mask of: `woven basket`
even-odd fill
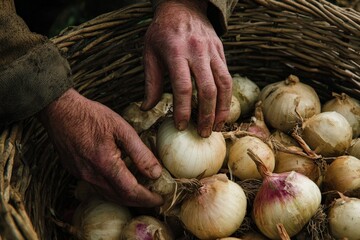
[[[275,81],[283,80],[290,74],[295,74],[304,82],[314,87],[323,101],[330,98],[332,92],[344,92],[355,98],[360,99],[360,13],[350,8],[344,9],[323,0],[247,0],[239,2],[229,22],[229,32],[222,38],[230,72],[247,76],[261,87]],[[51,219],[72,204],[73,198],[70,194],[75,180],[61,167],[56,153],[41,125],[34,119],[28,119],[0,130],[0,221],[1,239],[68,239],[68,235],[57,226]],[[71,64],[76,89],[86,97],[101,102],[119,113],[129,102],[141,100],[144,94],[144,81],[142,61],[143,37],[152,17],[152,8],[148,2],[131,6],[102,15],[79,26],[67,29],[51,40],[61,49]]]

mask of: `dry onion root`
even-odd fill
[[[254,200],[252,212],[252,216],[258,228],[263,234],[272,239],[280,239],[277,224],[283,224],[284,228],[290,237],[298,234],[301,230],[310,220],[315,214],[319,208],[321,203],[321,192],[318,186],[311,180],[307,177],[294,171],[277,174],[275,173],[271,173],[262,162],[260,158],[254,154],[250,149],[248,153],[258,166],[259,171],[263,178],[263,182]]]
[[[212,176],[201,179],[200,181],[203,185],[197,193],[187,199],[181,204],[180,219],[186,229],[188,230],[199,239],[215,239],[230,236],[239,228],[245,217],[247,206],[247,202],[245,194],[242,188],[236,183],[228,179],[225,174],[217,174]]]
[[[286,133],[293,131],[293,130],[301,120],[309,118],[316,114],[320,113],[321,109],[320,99],[314,89],[310,86],[300,82],[299,78],[291,74],[286,80],[266,85],[260,92],[259,100],[263,102],[263,109],[265,120],[270,126]]]

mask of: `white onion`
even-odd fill
[[[320,101],[318,95],[312,87],[306,84],[300,82],[296,76],[290,75],[286,80],[266,85],[261,91],[259,97],[263,104],[263,110],[266,122],[271,126],[286,133],[293,131],[293,130],[298,123],[311,117],[316,114],[320,113],[321,107]]]
[[[198,238],[203,239],[214,239],[231,236],[240,226],[244,219],[246,213],[247,203],[245,194],[242,188],[236,183],[228,179],[225,174],[217,174],[212,176],[204,178],[200,180],[203,185],[199,190],[199,193],[185,200],[181,206],[180,214],[180,218],[186,229]]]
[[[227,120],[225,122],[229,124],[235,123],[237,121],[241,114],[241,106],[239,101],[233,94],[232,96],[230,108],[230,111]]]
[[[348,154],[357,158],[360,159],[360,138],[357,138],[352,140],[351,145],[348,150]]]
[[[325,174],[323,183],[325,190],[335,190],[344,193],[360,188],[360,161],[357,157],[350,156],[344,155],[346,156],[341,156],[336,158],[327,168]]]
[[[232,90],[232,94],[237,98],[240,104],[241,108],[241,116],[245,116],[250,114],[253,110],[258,99],[260,92],[260,90],[256,83],[250,80],[249,78],[240,76],[239,74],[234,74],[232,78],[233,80]]]
[[[303,123],[301,136],[304,140],[314,152],[321,155],[325,157],[331,157],[343,155],[350,146],[352,139],[352,130],[350,125],[346,119],[342,115],[338,113],[333,111],[334,112],[323,112],[315,115]]]
[[[195,178],[201,175],[204,177],[213,175],[219,171],[225,158],[226,152],[226,147],[225,140],[221,132],[214,132],[207,138],[203,138],[199,136],[195,127],[191,122],[186,130],[182,131],[177,130],[174,125],[174,122],[170,117],[162,122],[158,130],[157,137],[157,148],[159,157],[164,165],[169,171],[173,175],[178,178]]]
[[[128,221],[128,222],[124,227],[122,231],[121,240],[170,240],[174,239],[173,233],[167,224],[154,217],[146,215],[140,215]]]
[[[328,214],[328,220],[329,224],[330,232],[334,238],[339,239],[356,240],[360,239],[360,199],[356,198],[349,198],[342,195],[341,198],[336,199],[330,207]]]
[[[322,109],[323,112],[334,111],[338,112],[346,118],[352,128],[353,132],[353,138],[359,137],[360,133],[360,102],[344,93],[340,94],[333,93],[334,98],[330,100],[329,100],[323,104]]]
[[[128,208],[96,197],[92,197],[80,203],[75,212],[73,218],[73,222],[77,237],[82,240],[99,240],[103,239],[112,240],[117,240],[120,238],[122,230],[126,223],[126,222],[130,220],[132,216]]]
[[[273,152],[271,148],[264,142],[260,139],[256,137],[252,136],[247,136],[236,139],[230,147],[229,151],[228,162],[228,166],[231,172],[231,174],[237,177],[241,180],[250,179],[261,179],[261,176],[258,170],[256,165],[249,155],[247,154],[247,150],[250,149],[256,153],[263,161],[267,168],[271,171],[273,171],[275,164],[275,157]]]
[[[294,236],[301,231],[301,230],[315,214],[320,206],[321,202],[321,192],[318,186],[311,180],[307,177],[294,171],[276,174],[267,170],[260,158],[250,151],[249,154],[257,164],[260,172],[263,177],[263,182],[255,197],[253,204],[252,215],[254,221],[261,232],[268,237],[272,239],[280,239],[277,224],[282,224],[290,237]]]

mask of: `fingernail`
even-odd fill
[[[200,136],[204,138],[206,138],[210,136],[212,131],[213,130],[209,127],[205,127],[207,128],[202,129],[200,133]]]
[[[155,179],[160,177],[162,170],[162,169],[159,165],[155,165],[152,169],[151,173],[150,173],[152,178],[153,178]]]
[[[224,125],[224,122],[220,122],[217,124],[216,125],[214,129],[214,131],[220,132],[222,129]]]
[[[188,122],[185,120],[183,120],[179,122],[177,126],[177,129],[181,131],[185,130],[188,126]]]

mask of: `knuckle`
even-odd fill
[[[205,100],[213,100],[217,93],[217,89],[215,85],[216,84],[205,84],[207,85],[203,85],[200,89],[198,89],[199,94],[199,98],[201,98]]]

